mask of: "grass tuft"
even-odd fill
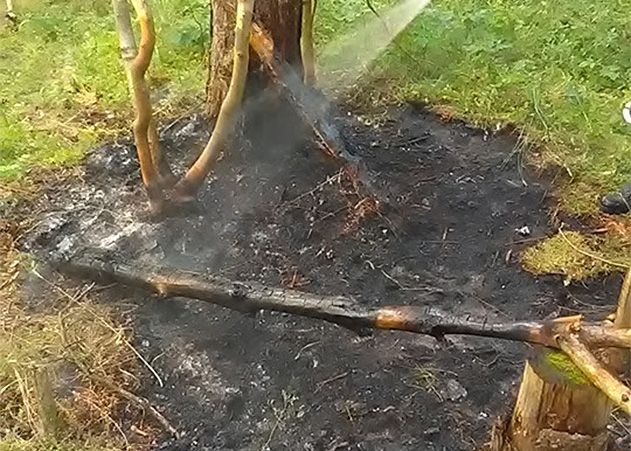
[[[34,166],[63,166],[77,163],[87,150],[98,142],[130,129],[131,111],[125,76],[119,60],[118,40],[108,0],[54,2],[45,0],[31,0],[15,4],[20,23],[18,30],[0,26],[0,183],[22,177],[27,169]],[[205,46],[208,39],[207,1],[159,0],[152,3],[157,25],[158,45],[150,73],[154,85],[155,107],[158,116],[172,115],[197,102],[196,98],[203,91]]]
[[[126,404],[98,380],[105,380],[117,386],[133,387],[137,382],[133,376],[137,363],[136,357],[129,345],[129,331],[116,322],[112,312],[106,307],[87,300],[87,289],[73,294],[45,280],[39,280],[47,286],[42,296],[36,301],[44,303],[39,306],[26,303],[19,287],[25,265],[29,265],[29,261],[15,249],[11,233],[0,232],[0,312],[0,432],[0,450],[57,450],[62,451],[78,449],[99,450],[122,449],[128,441],[117,422]]]
[[[525,250],[522,256],[522,263],[525,269],[535,274],[556,274],[563,275],[567,283],[573,281],[582,280],[615,270],[619,270],[623,266],[631,266],[631,253],[628,249],[631,245],[628,239],[612,234],[603,236],[585,235],[578,232],[561,232]]]

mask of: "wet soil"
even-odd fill
[[[453,313],[498,319],[525,319],[577,312],[602,313],[614,302],[619,276],[566,288],[559,277],[536,278],[520,269],[519,256],[524,247],[548,234],[548,184],[520,164],[512,137],[453,123],[445,124],[418,105],[405,105],[363,115],[342,112],[337,119],[350,150],[363,159],[382,204],[378,214],[367,208],[361,192],[355,191],[338,167],[311,145],[296,118],[280,110],[260,114],[248,124],[249,144],[232,150],[220,160],[201,197],[200,213],[157,223],[143,220],[145,204],[131,142],[126,140],[96,148],[86,159],[83,177],[48,195],[54,204],[25,246],[43,256],[49,252],[73,254],[90,245],[109,250],[110,259],[169,266],[241,280],[254,280],[318,293],[351,295],[366,305],[430,304]],[[176,425],[184,437],[158,441],[155,450],[474,450],[486,440],[493,419],[510,409],[528,347],[496,340],[452,338],[445,344],[414,334],[379,332],[364,338],[328,323],[264,311],[253,318],[194,300],[160,299],[126,289],[112,288],[100,293],[102,300],[131,311],[138,348],[164,381],[163,387],[147,372],[143,394]],[[195,116],[176,121],[162,130],[161,140],[172,161],[188,164],[209,135],[203,118]]]

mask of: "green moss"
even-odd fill
[[[568,356],[562,352],[558,351],[551,351],[546,354],[545,359],[546,363],[550,365],[555,370],[562,373],[571,383],[581,385],[590,384],[589,380],[587,379],[579,368],[575,366]]]
[[[614,235],[600,236],[583,235],[577,232],[563,232],[546,239],[532,247],[526,249],[522,255],[522,263],[525,269],[536,274],[559,274],[565,276],[567,282],[587,279],[616,269],[620,269],[622,265],[631,265],[631,254],[629,250],[629,243]]]

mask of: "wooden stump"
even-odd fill
[[[609,437],[607,427],[613,407],[612,401],[588,381],[564,354],[559,351],[541,347],[536,349],[533,358],[526,363],[522,378],[516,403],[510,420],[496,424],[493,429],[491,442],[489,447],[491,451],[606,451],[609,446]],[[629,270],[624,280],[618,301],[614,327],[622,328],[631,326],[631,270]],[[613,374],[626,371],[629,364],[629,351],[610,349],[600,353],[600,358]]]

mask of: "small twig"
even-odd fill
[[[547,237],[543,236],[545,237],[535,237],[527,238],[520,240],[514,241],[507,243],[505,243],[505,246],[510,246],[522,244],[539,241],[544,239]]]
[[[389,280],[396,284],[402,291],[422,291],[436,293],[441,293],[445,291],[441,289],[433,287],[407,287],[402,284],[396,279],[387,273],[385,270],[381,269],[381,273]]]
[[[162,414],[153,407],[149,401],[126,390],[113,384],[106,379],[91,373],[88,373],[90,377],[99,383],[107,387],[108,389],[117,393],[143,410],[147,411],[164,429],[178,439],[179,433]]]
[[[265,443],[262,447],[262,451],[268,448],[271,442],[276,431],[280,427],[280,423],[284,421],[284,417],[290,405],[293,404],[294,398],[293,398],[285,393],[284,389],[282,393],[283,397],[283,407],[279,415],[273,405],[273,401],[270,401],[270,405],[272,409],[272,413],[276,419],[276,420]]]
[[[593,253],[583,250],[578,247],[568,239],[564,232],[563,233],[562,227],[559,227],[558,233],[566,242],[571,248],[583,255],[609,265],[621,268],[629,269],[631,265],[618,262],[611,261],[604,258]]]
[[[322,222],[331,217],[333,217],[342,212],[351,208],[349,205],[342,207],[332,212],[330,212],[319,218],[312,223],[312,226],[321,222]]]
[[[328,184],[330,184],[335,181],[341,177],[342,172],[341,170],[336,174],[327,178],[323,181],[310,190],[299,195],[291,200],[287,201],[282,204],[286,205],[290,205],[296,203],[304,198],[313,194]]]
[[[350,373],[351,372],[347,371],[343,373],[341,373],[333,377],[318,383],[316,389],[314,393],[320,392],[319,391],[319,390],[329,383],[339,380],[349,375]]]
[[[312,347],[320,343],[319,339],[318,341],[313,342],[309,343],[301,348],[298,352],[294,358],[294,360],[298,360],[301,356],[303,352]]]

